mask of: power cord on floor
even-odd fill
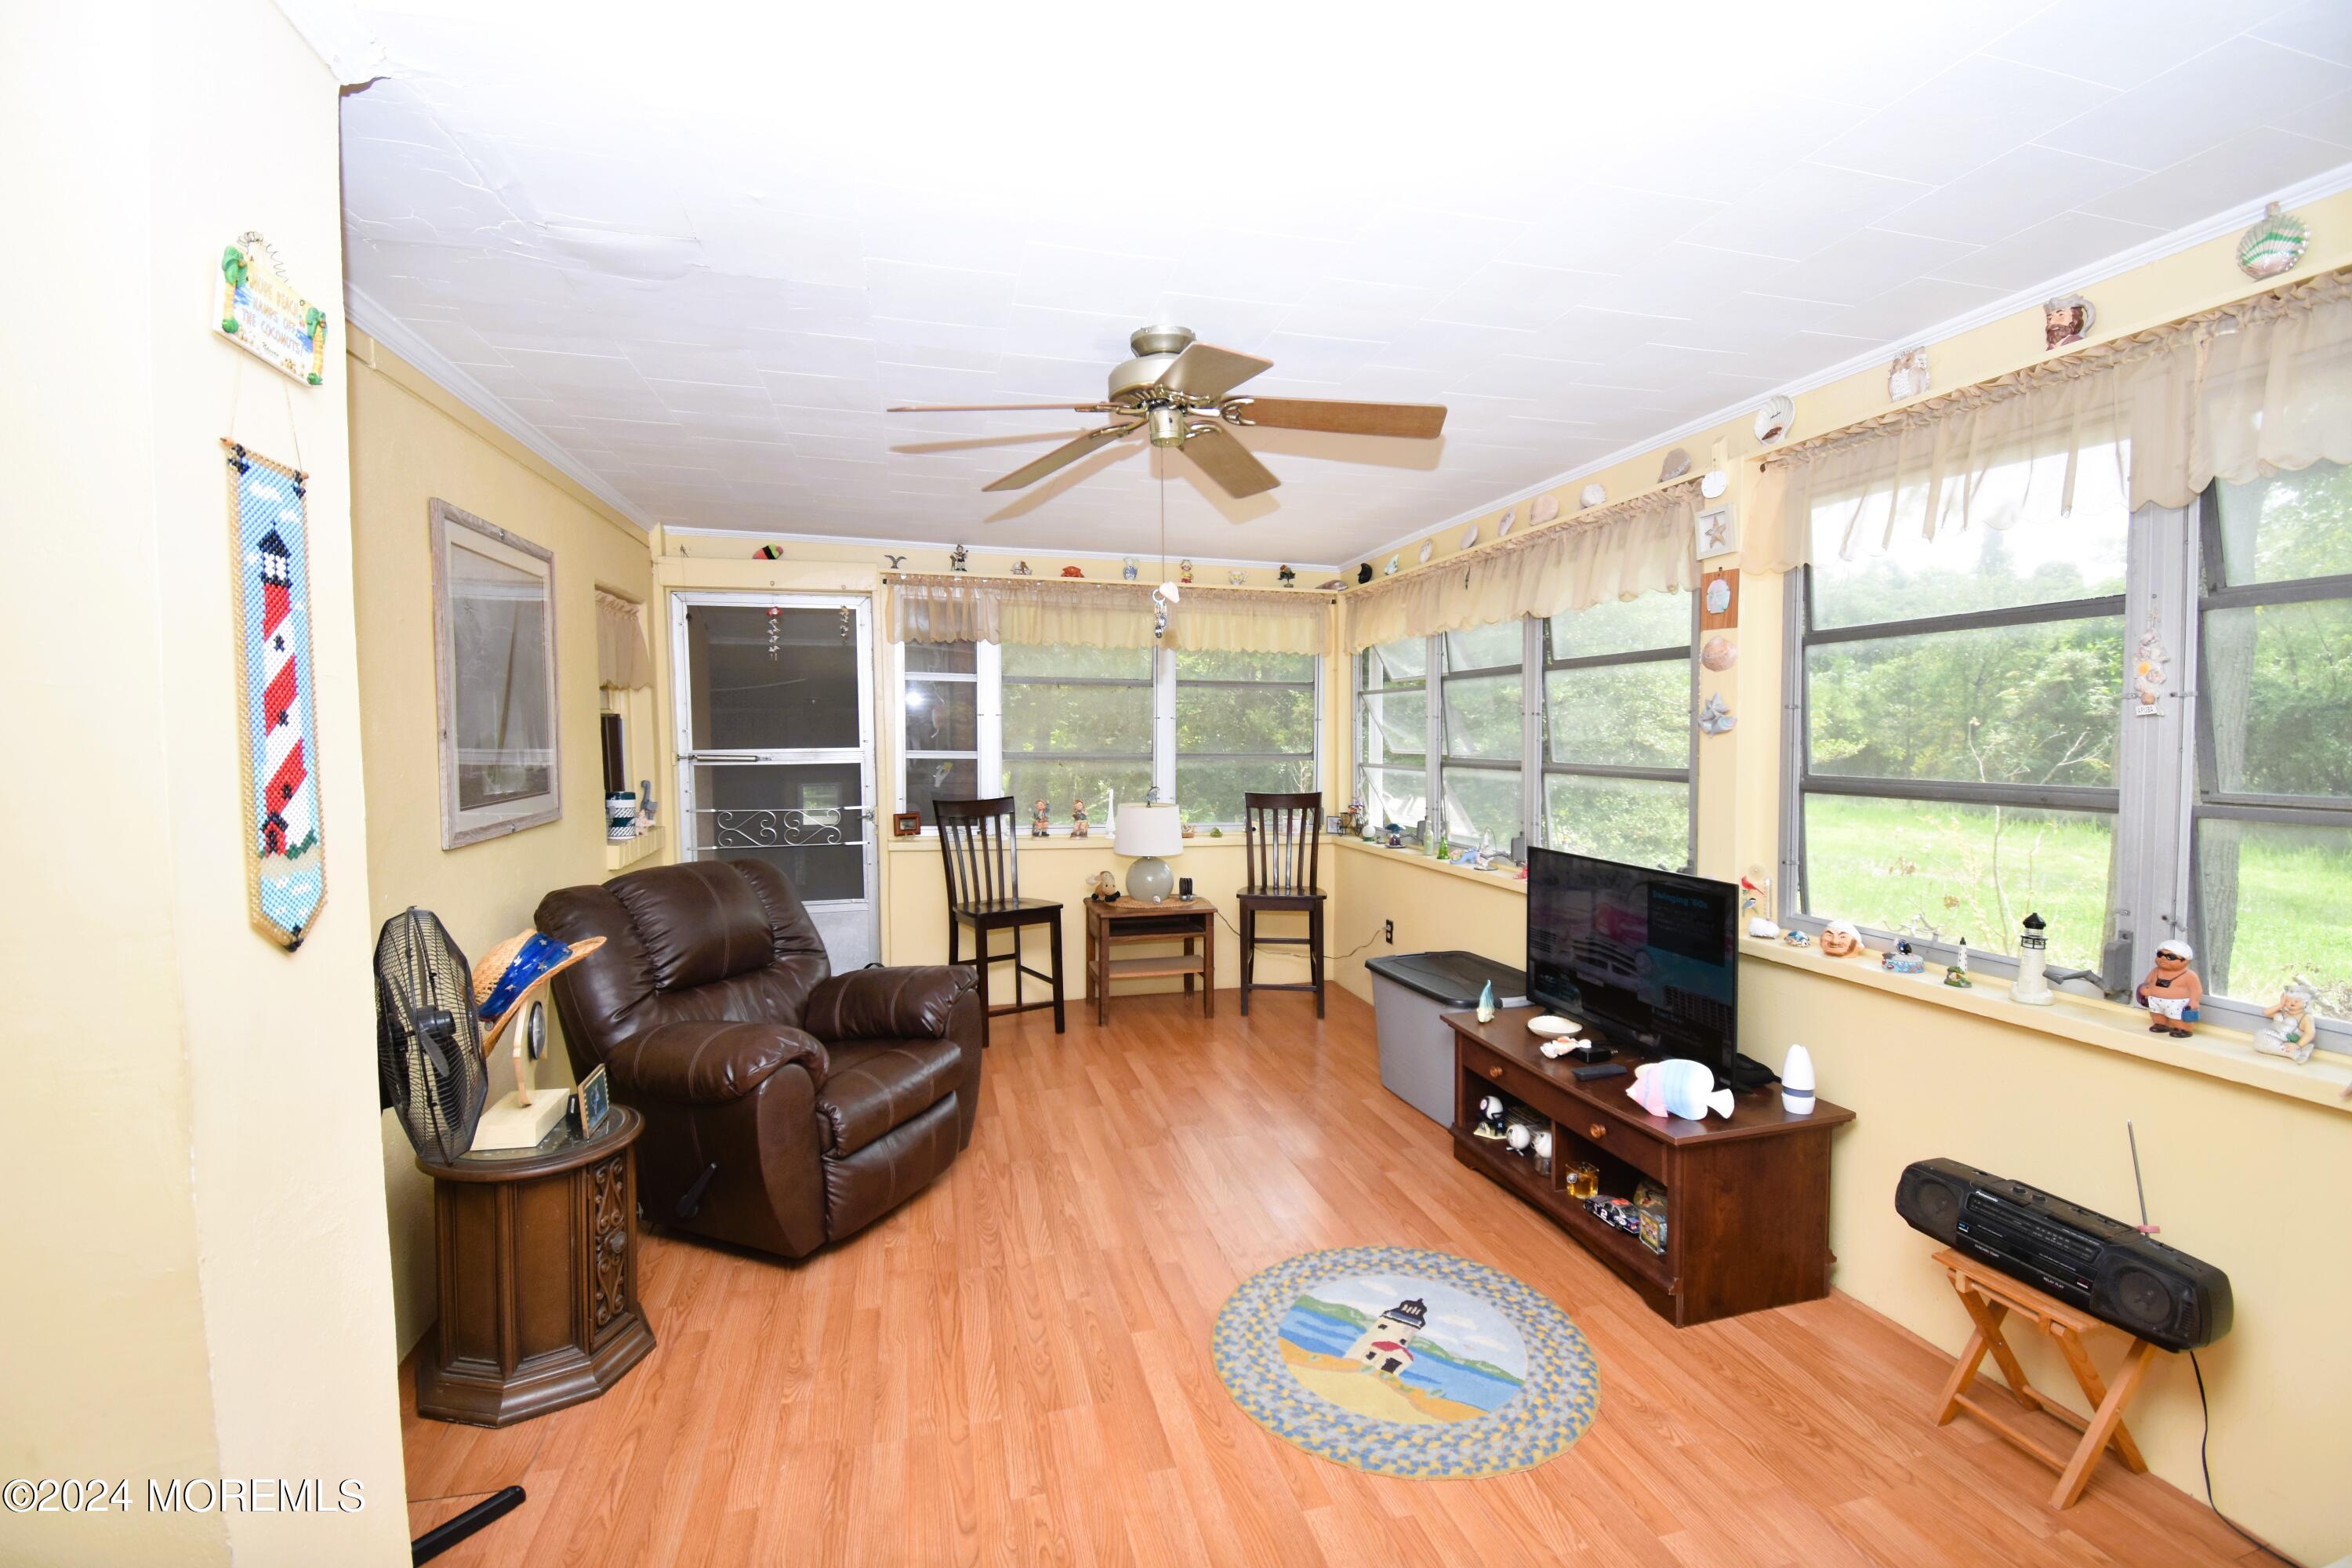
[[[2196,1352],[2190,1351],[2188,1354],[2192,1367],[2200,1397],[2201,1423],[2200,1457],[2209,1506],[2225,1525],[2260,1550],[2294,1568],[2301,1568],[2300,1564],[2245,1529],[2221,1511],[2215,1500],[2207,1450],[2210,1440],[2210,1418],[2205,1385]]]
[[[1322,955],[1323,963],[1328,963],[1346,960],[1365,950],[1382,938],[1382,931],[1377,930],[1362,942],[1344,952],[1334,954],[1327,952]],[[1232,932],[1237,942],[1241,938],[1241,932],[1221,908],[1213,910],[1220,923]]]

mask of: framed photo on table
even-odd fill
[[[437,498],[429,502],[434,573],[437,721],[444,848],[454,848],[555,821],[562,815],[553,566],[551,552]]]

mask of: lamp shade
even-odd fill
[[[1167,857],[1181,854],[1183,848],[1180,814],[1174,803],[1125,804],[1118,806],[1115,828],[1114,852],[1128,857]]]

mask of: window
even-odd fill
[[[1550,847],[1633,864],[1681,870],[1693,863],[1692,788],[1694,606],[1685,594],[1654,594],[1557,616],[1543,623],[1543,793],[1540,811],[1544,842]]]
[[[552,821],[561,815],[552,552],[436,498],[430,508],[435,564],[437,690],[443,721],[440,732],[443,847],[452,848]]]
[[[1189,821],[1218,825],[1241,823],[1246,792],[1299,792],[1316,789],[1316,658],[1313,655],[1199,651],[1173,653],[1175,692],[1175,797]]]
[[[1812,565],[1805,569],[1796,679],[1801,688],[1802,727],[1794,741],[1798,909],[1813,915],[2011,954],[2023,916],[2038,910],[2051,927],[2051,963],[2097,971],[2113,921],[2129,518],[2110,462],[2085,459],[2072,516],[2003,531],[1979,526],[1939,531],[1931,542],[1892,528],[1893,548],[1841,558],[1837,506],[1815,510]]]
[[[1429,710],[1426,681],[1428,638],[1415,637],[1366,648],[1358,657],[1357,755],[1360,795],[1371,824],[1414,827],[1429,816],[1427,765]]]
[[[1474,847],[1482,841],[1503,851],[1523,832],[1521,785],[1525,733],[1524,625],[1513,621],[1447,633],[1434,640],[1442,667],[1440,681],[1441,731],[1440,783],[1446,836]]]
[[[920,813],[926,822],[935,821],[933,804],[937,798],[969,799],[981,795],[981,655],[996,653],[992,645],[962,644],[906,644],[903,751],[905,782],[901,809]]]
[[[2207,991],[2264,1008],[2298,977],[2313,987],[2323,1016],[2352,1020],[2352,929],[2342,917],[2342,890],[2352,870],[2352,469],[2323,465],[2245,485],[2218,484],[2204,497],[2199,518],[2199,714],[2191,862],[2198,965]]]
[[[1152,783],[1152,649],[1008,645],[1003,650],[1003,787],[1024,810],[1033,800],[1045,798],[1056,826],[1071,822],[1073,799],[1084,798],[1091,823],[1108,827],[1110,801],[1116,794],[1140,802]]]
[[[2249,1030],[2297,977],[2312,986],[2323,1019],[2352,1020],[2352,940],[2335,895],[2352,868],[2352,469],[2325,464],[2248,484],[2217,484],[2190,510],[2126,512],[2117,464],[2084,452],[2071,514],[1994,530],[1973,524],[1902,539],[1885,551],[1842,560],[1817,511],[1813,565],[1790,577],[1793,785],[1782,867],[1784,919],[1844,917],[1880,932],[1921,936],[1934,959],[1964,935],[1975,950],[2008,954],[2029,910],[2049,924],[2051,962],[2127,998],[2166,938],[2190,938],[2214,1022]],[[1997,465],[1986,480],[2025,489]]]
[[[1417,826],[1432,797],[1443,802],[1442,829],[1459,845],[1507,850],[1516,839],[1636,863],[1680,869],[1692,862],[1692,605],[1686,595],[1659,594],[1544,620],[1501,623],[1365,648],[1357,658],[1357,792],[1373,826]]]
[[[1032,802],[1045,799],[1053,824],[1067,828],[1073,799],[1083,798],[1095,830],[1109,832],[1111,796],[1140,802],[1155,783],[1180,803],[1190,823],[1238,826],[1245,791],[1317,790],[1319,660],[1316,656],[982,644],[902,645],[905,723],[901,809],[919,812],[929,825],[937,800],[1009,793],[1025,818]]]

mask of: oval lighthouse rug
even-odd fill
[[[1294,1257],[1246,1280],[1219,1312],[1212,1350],[1218,1373],[1238,1405],[1275,1434],[1322,1458],[1362,1469],[1410,1479],[1463,1479],[1514,1472],[1541,1464],[1566,1449],[1593,1420],[1599,1400],[1598,1367],[1583,1334],[1554,1303],[1510,1276],[1452,1255],[1410,1248],[1358,1247]]]

